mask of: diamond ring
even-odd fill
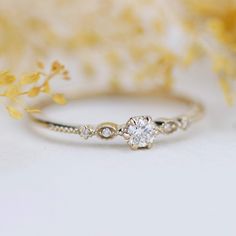
[[[190,98],[178,95],[168,92],[161,92],[157,90],[153,91],[137,93],[128,92],[130,93],[120,92],[106,92],[86,93],[80,94],[79,98],[84,98],[98,96],[142,96],[161,97],[171,99],[182,103],[188,105],[189,109],[185,114],[174,117],[153,119],[151,116],[147,115],[135,116],[130,118],[122,124],[118,124],[111,122],[106,122],[96,125],[83,124],[75,125],[69,125],[61,123],[57,123],[38,116],[34,114],[30,115],[32,121],[53,131],[69,134],[75,134],[86,140],[94,136],[96,136],[104,140],[110,140],[115,137],[120,136],[124,138],[132,150],[151,148],[154,141],[158,135],[167,135],[172,134],[179,130],[186,130],[192,124],[201,119],[204,112],[202,104],[191,99]],[[42,109],[51,104],[49,102],[38,104]]]

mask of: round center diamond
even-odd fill
[[[151,117],[143,116],[138,116],[130,119],[126,124],[125,132],[125,136],[128,140],[128,144],[134,149],[143,148],[150,148],[154,140],[156,133],[156,126],[154,122],[152,121]]]

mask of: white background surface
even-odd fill
[[[0,142],[1,146],[0,155],[0,236],[50,236],[54,235],[105,236],[174,236],[211,236],[236,236],[236,230],[236,115],[235,108],[227,108],[222,95],[214,77],[200,65],[187,72],[178,74],[177,88],[200,99],[206,104],[207,112],[205,119],[200,123],[187,132],[160,141],[149,151],[131,151],[121,139],[112,144],[82,144],[79,138],[67,141],[48,139],[38,136],[29,130],[26,122],[16,122],[11,119],[1,110]],[[99,115],[117,118],[117,113],[114,106],[110,106],[109,110]],[[122,113],[128,112],[130,107],[125,105]],[[87,118],[91,118],[90,111]]]

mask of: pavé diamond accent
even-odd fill
[[[128,143],[132,149],[146,148],[150,148],[151,147],[157,132],[155,123],[152,121],[151,117],[147,116],[136,116],[136,117],[129,118],[131,119],[126,123],[126,125],[123,136],[128,140]]]

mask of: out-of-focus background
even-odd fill
[[[31,0],[11,1],[2,0],[0,6],[0,54],[1,60],[0,89],[3,96],[6,88],[17,85],[19,92],[28,91],[35,86],[39,86],[39,80],[44,80],[51,64],[56,60],[63,65],[71,78],[71,81],[58,87],[60,93],[63,86],[80,87],[85,83],[89,86],[102,87],[121,87],[127,89],[140,89],[161,86],[168,89],[174,84],[176,70],[185,70],[203,58],[206,60],[209,69],[216,74],[216,81],[220,86],[227,102],[232,105],[235,97],[234,83],[235,77],[236,19],[235,20],[236,4],[234,0],[221,1],[173,0],[165,1],[161,0],[117,1],[110,0],[90,1],[58,0],[31,2]],[[40,78],[27,81],[21,78],[44,71]],[[7,95],[6,101],[2,98],[6,104],[12,103],[12,96]],[[36,97],[37,93],[30,92],[31,97]],[[27,100],[27,93],[21,99]],[[42,89],[39,93],[44,93],[46,89]],[[30,88],[24,86],[31,84]],[[66,90],[68,94],[70,90]]]
[[[12,1],[0,0],[0,99],[1,103],[0,150],[0,234],[5,236],[78,235],[126,236],[159,235],[196,235],[235,236],[236,193],[235,189],[236,165],[235,153],[236,111],[233,105],[235,96],[234,84],[235,78],[236,1],[152,0],[127,1],[121,0],[96,0]],[[171,137],[161,137],[150,151],[131,152],[122,139],[102,143],[96,139],[85,142],[79,138],[54,134],[47,136],[39,136],[31,129],[25,113],[34,111],[29,109],[29,105],[41,97],[51,96],[54,101],[62,104],[65,98],[55,99],[57,94],[68,96],[73,89],[100,88],[137,90],[153,88],[153,86],[176,90],[203,102],[207,110],[204,120],[185,133],[179,133]],[[75,105],[69,104],[56,108],[61,120],[73,115],[73,121],[80,122],[81,114],[84,119],[92,122],[94,118],[102,121],[109,120],[125,119],[130,113],[142,115],[142,111],[153,113],[154,108],[157,115],[171,114],[177,107],[158,104],[154,107],[129,100],[114,101],[110,99]],[[54,80],[48,80],[53,74]]]

